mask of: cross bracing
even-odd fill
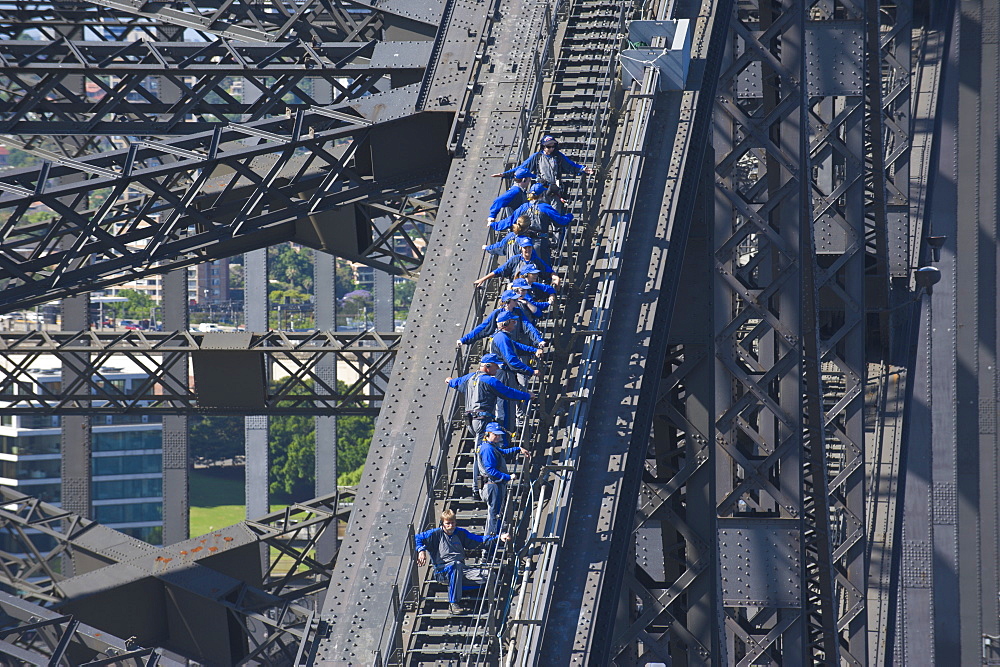
[[[256,414],[260,409],[272,414],[377,414],[400,338],[399,334],[318,332],[299,334],[273,332],[262,334],[209,334],[190,332],[159,333],[135,331],[114,334],[90,331],[71,333],[32,332],[0,337],[0,399],[9,414],[183,414],[216,412]],[[241,367],[258,367],[256,388],[211,386],[215,375],[224,374],[230,378]],[[340,376],[347,381],[343,390],[329,382],[321,368],[331,357],[340,367]],[[122,387],[108,378],[124,366],[145,377]],[[244,404],[234,398],[239,388],[257,393],[254,401]],[[55,378],[61,379],[60,369],[71,372],[72,382],[50,383]],[[264,377],[277,378],[270,386]]]
[[[31,40],[0,41],[0,133],[23,135],[166,135],[189,134],[239,119],[244,122],[285,114],[288,109],[337,105],[354,98],[420,80],[428,62],[432,41],[389,42],[379,41],[326,43],[290,42],[279,44],[246,43],[223,39],[206,42],[100,42],[59,39],[39,44]]]
[[[607,103],[622,138],[608,153],[589,153],[604,164],[609,192],[638,191],[637,205],[595,214],[585,238],[596,238],[594,276],[573,275],[572,302],[585,325],[545,366],[555,374],[566,360],[583,360],[552,384],[584,388],[538,409],[537,427],[554,428],[532,463],[542,489],[558,475],[558,494],[523,508],[531,526],[510,592],[519,614],[510,625],[477,617],[476,629],[499,630],[496,643],[481,641],[467,662],[501,654],[511,664],[562,632],[576,633],[543,648],[556,664],[609,655],[620,662],[881,664],[945,655],[992,661],[996,647],[995,580],[995,388],[991,318],[995,313],[995,65],[996,12],[981,3],[960,0],[961,42],[945,40],[951,7],[937,4],[929,17],[906,3],[848,2],[737,2],[730,13],[721,3],[668,3],[633,16],[659,20],[682,14],[696,22],[692,86],[715,63],[711,137],[692,148],[669,149],[664,122],[691,136],[705,110],[694,90],[659,91],[650,67],[626,94]],[[415,318],[388,388],[367,476],[363,519],[350,535],[319,614],[301,626],[295,660],[335,661],[377,650],[379,660],[404,663],[455,635],[435,628],[434,601],[413,597],[410,540],[454,481],[457,494],[468,457],[442,455],[449,420],[427,396],[427,383],[454,369],[450,326],[468,316],[458,287],[477,264],[480,234],[470,222],[494,193],[484,174],[510,166],[532,149],[532,135],[558,128],[581,151],[603,133],[576,108],[596,99],[607,63],[587,51],[607,29],[617,40],[634,5],[570,0],[562,3],[447,3],[425,80],[404,105],[408,113],[435,103],[450,116],[436,131],[458,159],[441,158],[432,185],[405,182],[391,199],[357,202],[350,225],[339,219],[325,230],[354,228],[361,208],[373,221],[381,211],[422,226],[436,213]],[[319,6],[185,6],[181,8],[108,2],[123,24],[180,27],[202,22],[202,34],[280,47],[291,19],[317,34]],[[405,16],[401,2],[374,18],[356,2],[347,13],[359,30],[424,30],[435,21]],[[41,289],[15,298],[71,293],[91,277],[59,263],[40,277]],[[75,152],[101,144],[84,133],[50,151],[52,170],[74,166]],[[445,69],[455,15],[484,26]],[[581,461],[550,469],[574,428],[594,438]],[[942,255],[947,274],[935,295],[914,280],[914,270]],[[153,147],[169,160],[195,159],[173,140],[136,139],[134,153]],[[10,200],[47,192],[37,175],[6,182]],[[614,349],[583,357],[601,348],[600,313],[614,313]],[[959,52],[980,70],[939,86]],[[84,217],[63,234],[73,254],[75,241],[101,225]],[[235,192],[286,186],[282,176],[227,185]],[[334,111],[368,119],[373,135],[387,126],[362,110],[363,99]],[[587,565],[579,596],[569,584],[574,555]],[[398,174],[363,166],[361,176],[392,185]],[[415,249],[397,253],[401,273],[425,242],[406,233]],[[295,228],[323,246],[323,223]],[[593,531],[577,514],[595,497]],[[6,279],[27,281],[37,266],[27,263]],[[18,261],[35,261],[31,242],[21,242]],[[726,39],[708,38],[720,20],[728,19]],[[635,445],[601,460],[605,444]],[[389,142],[413,132],[410,125],[381,135]],[[97,262],[113,261],[122,250],[110,245]],[[589,377],[617,379],[590,392]],[[177,224],[204,225],[197,210]],[[908,428],[911,413],[921,421],[922,435]],[[578,34],[579,17],[600,17]],[[321,106],[291,110],[288,122]],[[611,396],[604,411],[588,401]],[[674,234],[691,221],[688,241]],[[431,94],[447,79],[450,94]],[[273,98],[258,106],[281,111]],[[653,228],[671,233],[638,238]],[[908,400],[911,377],[919,400]]]

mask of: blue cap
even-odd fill
[[[523,167],[518,167],[514,172],[514,178],[517,179],[530,178],[534,178],[534,174],[527,169]]]
[[[540,195],[546,192],[548,186],[544,184],[540,183],[536,183],[529,188],[529,193],[535,195]]]
[[[556,145],[557,143],[556,139],[550,135],[546,135],[541,138],[540,143],[542,145],[551,144]]]
[[[518,320],[519,316],[509,311],[504,310],[497,317],[497,323],[503,323],[512,320]]]
[[[518,278],[513,281],[511,285],[512,289],[530,289],[530,284],[523,278]]]
[[[482,356],[480,363],[483,364],[490,363],[500,365],[502,361],[499,355],[493,353],[489,353]]]
[[[520,236],[516,238],[518,245],[523,248],[526,247],[533,247],[534,245],[533,241],[530,237]]]
[[[518,298],[518,295],[512,290],[506,290],[501,294],[500,299],[501,302],[505,302],[514,299]]]
[[[541,273],[540,269],[533,264],[529,263],[522,267],[520,271],[521,274],[536,273]]]
[[[485,428],[485,432],[503,435],[505,432],[497,422],[492,422],[487,424]]]

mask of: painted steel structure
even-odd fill
[[[213,333],[128,331],[123,333],[34,331],[0,338],[0,384],[5,410],[13,414],[181,414],[208,413],[245,414],[262,409],[271,414],[377,414],[389,373],[389,366],[399,346],[400,334],[316,332]],[[106,381],[104,368],[114,366],[117,358],[130,360],[147,374],[147,381],[121,390]],[[47,371],[32,367],[40,358],[57,358],[74,379],[49,392],[38,380]],[[319,365],[329,356],[352,378],[345,392],[319,375]],[[269,367],[279,380],[272,389],[265,380]]]
[[[13,42],[27,25],[28,4],[0,7],[1,53],[20,103],[3,112],[8,127],[32,133],[21,145],[50,159],[41,169],[0,174],[0,311],[293,238],[401,275],[422,274],[407,332],[400,338],[391,377],[371,375],[383,403],[354,518],[333,564],[334,547],[310,535],[323,558],[307,565],[314,614],[299,605],[277,620],[259,614],[260,534],[241,540],[233,570],[198,581],[234,584],[238,601],[211,596],[202,614],[234,619],[233,644],[214,646],[204,659],[223,657],[285,664],[418,663],[434,641],[433,601],[415,596],[426,584],[412,565],[412,532],[425,528],[438,505],[461,492],[470,442],[449,451],[457,403],[427,388],[471,361],[452,349],[455,331],[485,304],[464,295],[481,270],[481,226],[471,220],[485,209],[497,188],[487,176],[517,162],[543,131],[560,131],[606,169],[607,181],[581,187],[580,218],[598,244],[559,269],[575,287],[564,322],[574,327],[545,366],[550,382],[574,394],[539,403],[528,431],[540,445],[525,472],[540,481],[516,499],[524,548],[506,561],[521,578],[497,575],[495,591],[519,613],[503,625],[491,609],[477,621],[478,642],[457,659],[470,663],[893,664],[956,659],[965,665],[995,661],[999,644],[996,450],[998,11],[981,0],[929,4],[872,0],[678,1],[645,5],[608,0],[188,4],[185,9],[115,1],[46,9],[48,43],[36,52]],[[6,556],[7,583],[18,587],[33,579],[39,598],[83,616],[106,601],[152,581],[193,592],[171,569],[146,573],[147,559],[180,559],[188,544],[121,557],[91,547],[87,531],[99,533],[72,513],[5,498],[20,510],[4,520],[23,533],[34,512],[87,530],[51,534],[63,551],[87,555],[40,580],[19,555]],[[602,88],[609,70],[603,49],[629,32],[629,21],[689,19],[693,60],[682,89],[664,90],[654,58],[623,89]],[[105,352],[133,345],[130,355],[163,350],[141,336],[37,335],[4,344],[47,347],[80,361],[66,370],[66,382],[84,385]],[[299,339],[247,333],[239,351],[221,350],[222,339],[164,335],[171,353],[291,354],[299,363],[327,334]],[[83,514],[88,503],[86,432],[68,434],[76,492],[69,508]],[[260,83],[274,75],[281,85],[237,101],[218,78],[219,62]],[[328,364],[301,363],[319,385],[302,412],[342,399]],[[133,99],[147,79],[130,73],[117,89],[105,80],[116,67],[151,65],[149,74],[170,85]],[[129,138],[129,149],[88,156],[74,153],[103,143],[99,135],[136,132],[179,136]],[[313,99],[311,77],[355,77]],[[104,91],[105,109],[75,89],[87,76]],[[54,211],[47,224],[28,222],[26,215],[36,201]],[[196,654],[194,636],[170,638],[172,650]],[[244,406],[254,429],[267,422],[261,403]],[[574,111],[600,98],[601,123]],[[188,30],[204,39],[203,51],[179,41]],[[76,135],[39,149],[39,135]],[[163,409],[190,409],[186,390]],[[43,81],[56,94],[34,97],[28,89]],[[150,44],[129,43],[124,34],[148,34]],[[215,94],[225,101],[214,112],[205,106]],[[939,274],[914,271],[936,262]],[[267,625],[255,634],[247,617]]]

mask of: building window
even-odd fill
[[[149,479],[133,479],[104,481],[100,480],[93,482],[94,500],[103,500],[133,498],[157,498],[162,496],[162,478],[151,478]]]
[[[58,433],[50,435],[43,435],[10,437],[6,436],[0,437],[0,451],[7,454],[23,455],[44,454],[59,454],[61,449],[61,437]]]
[[[95,476],[129,474],[152,473],[159,473],[162,469],[162,456],[158,454],[151,455],[141,455],[98,457],[92,458],[92,471]]]
[[[158,430],[136,430],[132,431],[108,433],[93,433],[93,450],[97,452],[102,451],[119,451],[153,449],[160,449],[162,444],[162,432]]]
[[[135,503],[116,505],[100,505],[94,507],[95,520],[102,523],[148,522],[162,520],[162,504],[158,502],[149,502],[147,503]]]
[[[22,493],[36,498],[44,502],[51,503],[57,503],[61,501],[61,482],[50,483],[39,484],[19,484],[16,490]]]
[[[33,460],[22,460],[16,461],[0,461],[0,475],[7,478],[21,480],[53,478],[57,479],[61,477],[61,459]]]

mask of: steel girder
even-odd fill
[[[412,275],[421,264],[424,230],[437,206],[434,200],[450,160],[444,148],[451,121],[449,114],[413,113],[419,84],[363,98],[349,107],[300,110],[279,119],[226,127],[168,142],[136,142],[127,150],[74,160],[51,156],[54,162],[38,171],[8,172],[0,183],[0,283],[2,312],[134,278],[189,265],[290,239],[399,275]],[[40,205],[54,214],[50,220],[35,223],[26,216]],[[390,144],[414,150],[404,163],[388,152]]]
[[[7,0],[0,4],[0,33],[15,39],[28,32],[39,33],[45,39],[58,39],[67,29],[77,33],[83,38],[126,42],[138,39],[159,39],[157,34],[165,29],[184,30],[200,41],[211,41],[213,36],[250,42],[277,42],[293,38],[338,41],[345,39],[370,39],[389,29],[397,29],[415,35],[434,36],[443,3],[439,0],[425,3],[418,8],[407,7],[406,2],[372,3],[356,0],[307,0],[289,3],[270,0],[259,2],[240,0],[234,2],[197,0],[169,4],[122,0],[99,0],[45,4],[24,0]]]
[[[863,449],[864,317],[865,12],[862,6],[846,3],[802,5],[789,2],[741,6],[734,16],[730,58],[723,75],[716,127],[715,250],[715,417],[715,507],[721,563],[721,605],[726,627],[721,647],[729,661],[812,661],[860,663],[866,658],[864,605],[865,565]],[[689,434],[691,426],[683,420],[672,427]]]
[[[91,331],[54,333],[37,331],[0,336],[0,400],[8,414],[100,415],[105,414],[191,414],[198,413],[257,414],[263,409],[269,414],[377,414],[401,335],[397,334],[316,332],[304,334],[273,332],[258,334],[208,334],[184,331],[167,333],[132,331],[116,334]],[[210,385],[212,372],[221,371],[228,364],[270,367],[277,380],[273,389],[262,384],[261,405],[219,404]],[[121,390],[107,378],[124,360],[148,376]],[[53,375],[36,363],[57,358],[64,369],[72,369],[74,382],[53,388],[43,381]],[[330,359],[341,365],[341,377],[352,380],[343,392],[321,372],[322,361]],[[188,354],[193,356],[195,387],[189,385]],[[225,374],[226,382],[237,371],[235,367]],[[233,394],[235,387],[221,392]]]
[[[264,664],[288,664],[303,650],[314,624],[308,597],[325,589],[330,575],[330,562],[317,560],[314,551],[325,530],[334,530],[350,510],[351,490],[324,496],[245,522],[160,549],[1,486],[0,535],[4,536],[5,550],[0,553],[0,581],[30,602],[54,604],[57,609],[113,635],[133,637],[141,645],[159,645],[199,660],[254,661]],[[71,558],[77,575],[67,578],[56,562]],[[273,557],[267,569],[260,569],[260,547],[270,548]],[[41,549],[31,537],[41,534],[48,538],[48,545]],[[127,600],[137,594],[145,595],[142,609]],[[214,627],[219,637],[203,634]],[[157,590],[167,590],[167,600]]]
[[[98,42],[61,39],[43,43],[28,40],[0,41],[0,88],[5,93],[0,105],[0,132],[23,135],[150,135],[193,134],[240,117],[244,123],[282,114],[289,108],[336,105],[364,95],[419,81],[430,58],[432,41],[391,42],[379,41],[310,44],[304,41],[269,44],[245,43],[222,39],[209,42]],[[233,94],[230,89],[233,78],[241,78],[242,92]]]
[[[415,293],[406,330],[375,430],[350,528],[345,537],[320,616],[321,627],[313,661],[318,664],[396,660],[401,647],[402,601],[409,599],[414,576],[412,530],[425,526],[434,508],[434,487],[444,471],[446,430],[438,415],[451,413],[456,396],[433,389],[445,376],[458,374],[453,332],[469,324],[468,284],[486,270],[481,249],[484,228],[468,212],[487,210],[500,184],[489,176],[517,162],[529,119],[525,109],[533,107],[549,33],[550,3],[542,0],[525,3],[486,3],[475,0],[455,0],[451,6],[442,52],[463,68],[460,79],[470,85],[450,92],[432,86],[425,98],[430,103],[447,95],[459,108],[458,145],[420,282]],[[456,78],[443,68],[435,68],[443,83]],[[474,57],[489,52],[489,59]]]
[[[74,666],[78,667],[104,665],[137,666],[178,666],[182,664],[164,656],[160,650],[138,646],[133,638],[123,640],[95,627],[82,623],[72,615],[61,614],[36,604],[28,602],[8,593],[0,592],[0,656],[13,660],[22,665]]]

